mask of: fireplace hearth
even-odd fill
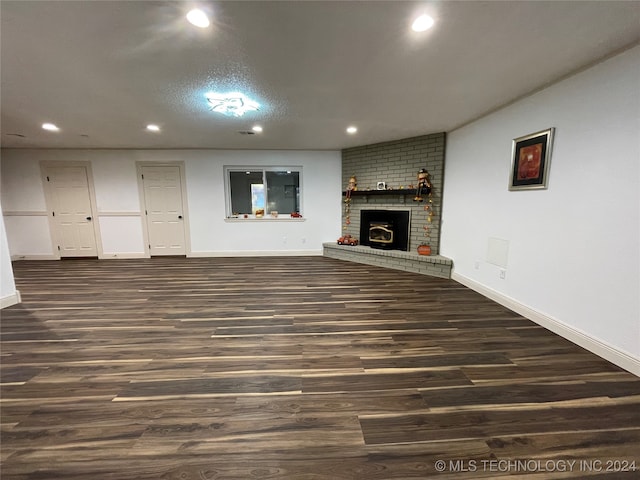
[[[410,211],[406,210],[361,210],[360,227],[360,241],[361,245],[367,245],[373,248],[408,251],[409,245],[409,235]]]

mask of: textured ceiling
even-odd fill
[[[640,2],[627,1],[515,2],[454,1],[444,2],[328,2],[210,2],[197,4],[212,13],[212,27],[202,31],[185,22],[184,16],[194,2],[108,1],[5,1],[0,2],[1,26],[1,141],[3,147],[60,148],[223,148],[246,149],[337,149],[441,131],[448,131],[549,83],[640,41]],[[259,101],[262,108],[237,119],[211,112],[203,95],[209,91],[239,90]],[[437,21],[433,29],[418,35],[408,27],[419,12],[429,12]],[[56,123],[62,130],[54,134],[39,128],[44,121]],[[264,127],[263,134],[240,135],[257,123]],[[148,123],[160,124],[162,131],[154,134],[144,130]],[[346,135],[345,128],[352,124],[359,128],[357,135]]]

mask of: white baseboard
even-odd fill
[[[0,309],[3,309],[10,306],[21,303],[20,291],[16,291],[15,293],[4,297],[0,298]]]
[[[266,250],[244,251],[198,251],[187,254],[187,257],[193,258],[210,257],[250,257],[273,256],[322,256],[323,252],[322,249],[314,250]]]
[[[99,259],[135,259],[150,258],[149,254],[142,252],[121,252],[117,253],[104,253],[99,256]]]
[[[25,255],[11,255],[11,261],[24,260],[60,260],[60,257],[52,254],[29,254]]]
[[[640,377],[640,358],[636,357],[629,353],[591,336],[587,333],[566,324],[556,319],[541,313],[515,300],[460,274],[453,272],[451,278],[490,299],[512,310],[526,318],[576,344]]]
[[[123,252],[119,253],[103,253],[98,256],[99,259],[129,259],[150,258],[150,255],[143,252]],[[61,257],[55,255],[38,254],[34,255],[12,255],[11,258],[12,261],[23,260],[60,260]]]

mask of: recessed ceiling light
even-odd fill
[[[252,129],[254,132],[261,133],[263,130],[262,126],[256,125],[252,127]]]
[[[349,126],[346,130],[348,134],[354,134],[358,131],[357,127],[353,126]]]
[[[150,125],[147,125],[146,129],[149,131],[155,132],[159,132],[160,131],[160,127],[158,125],[152,124],[148,124]]]
[[[427,15],[422,15],[415,19],[412,25],[412,29],[417,32],[422,32],[427,30],[433,26],[435,22],[433,18]]]
[[[49,123],[44,123],[43,125],[42,123],[42,128],[49,131],[59,131],[59,129],[55,124]]]
[[[210,24],[209,19],[205,12],[199,9],[194,9],[189,11],[186,17],[189,22],[195,26],[202,28],[207,28]]]

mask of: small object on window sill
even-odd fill
[[[290,215],[291,218],[302,218],[302,215],[300,213],[296,212],[292,212]]]
[[[278,211],[271,211],[270,213],[271,217],[276,218],[278,217]]]
[[[257,211],[256,209],[255,216],[257,218],[263,218],[264,216],[264,209],[258,209]]]
[[[243,218],[247,219],[248,218],[248,214],[244,214],[243,217]]]

